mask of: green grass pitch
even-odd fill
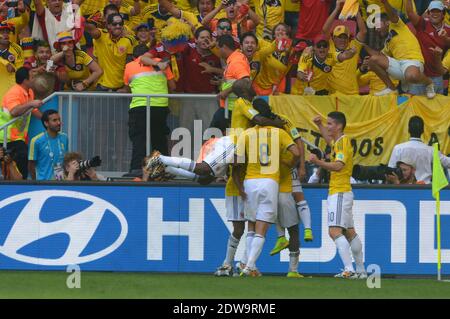
[[[273,298],[277,299],[300,298],[444,298],[450,298],[450,282],[437,282],[435,278],[425,279],[381,279],[381,289],[368,289],[365,280],[347,280],[328,277],[318,277],[298,279],[267,275],[257,278],[217,278],[211,275],[201,274],[118,273],[104,272],[81,272],[81,289],[68,289],[66,283],[69,273],[62,272],[12,271],[0,271],[0,298],[142,298],[197,299],[216,298],[220,299],[235,298]]]

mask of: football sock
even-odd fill
[[[189,180],[196,181],[198,180],[199,176],[191,172],[181,168],[171,167],[173,166],[168,166],[165,168],[165,172],[170,174],[173,175],[185,178]]]
[[[356,267],[356,271],[359,273],[365,272],[365,269],[363,259],[362,243],[358,235],[356,233],[356,236],[351,240],[350,245],[353,257],[355,261]]]
[[[304,228],[311,229],[311,216],[310,209],[306,200],[302,200],[304,201],[301,201],[296,204],[297,210],[300,216],[302,222],[304,226]]]
[[[247,264],[248,262],[248,256],[250,255],[250,251],[252,246],[252,242],[254,238],[255,234],[255,232],[253,231],[249,231],[247,232],[246,243],[244,258],[240,261],[244,264]]]
[[[224,261],[224,264],[230,265],[232,266],[233,264],[236,251],[239,244],[239,240],[237,239],[232,235],[231,234],[228,240],[226,257]]]
[[[184,169],[185,170],[192,172],[194,171],[196,164],[197,163],[188,158],[178,157],[172,157],[160,155],[159,157],[161,162],[165,165],[167,166],[171,166]]]
[[[349,271],[354,272],[350,251],[350,247],[349,243],[345,237],[345,236],[341,235],[338,237],[334,239],[335,243],[337,247],[340,257],[344,265],[346,271]]]
[[[289,272],[298,272],[299,257],[300,253],[299,251],[294,251],[296,252],[290,252],[289,255]]]
[[[260,235],[257,234],[256,233],[252,242],[252,246],[250,251],[249,258],[247,265],[247,267],[251,269],[255,269],[256,267],[256,262],[258,258],[261,253],[265,240],[265,238]]]

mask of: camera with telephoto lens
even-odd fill
[[[403,178],[403,174],[401,168],[397,167],[396,168],[392,168],[386,165],[381,164],[378,166],[370,166],[354,165],[352,175],[352,177],[358,180],[379,180],[386,181],[386,175],[391,175],[395,174],[401,181]]]
[[[96,156],[91,159],[87,160],[79,161],[79,171],[85,171],[92,167],[96,167],[100,166],[102,161],[101,160],[99,156]]]

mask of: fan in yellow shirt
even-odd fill
[[[139,0],[132,0],[134,1],[126,0],[110,0],[110,3],[116,5],[118,9],[119,7],[119,12],[122,16],[125,22],[125,25],[131,30],[139,24],[139,21],[136,21],[136,19],[131,19],[134,17],[139,17],[141,13],[141,9],[140,2]]]
[[[331,94],[337,92],[342,94],[351,95],[359,95],[359,90],[356,75],[359,60],[359,56],[362,48],[362,43],[365,40],[367,29],[364,21],[359,12],[356,17],[359,30],[354,40],[352,40],[349,28],[345,25],[339,25],[334,28],[332,34],[332,41],[330,41],[330,51],[339,54],[351,48],[354,49],[355,54],[341,63],[335,65],[329,75],[328,82]],[[326,21],[323,27],[322,32],[326,35],[330,35],[334,21],[341,11],[343,6],[343,1],[338,1],[335,8]]]
[[[131,60],[135,40],[127,36],[123,37],[124,25],[124,21],[120,14],[113,14],[108,16],[107,27],[108,31],[99,29],[90,24],[86,24],[86,31],[89,32],[93,39],[94,45],[95,55],[101,68],[104,72],[98,82],[97,89],[107,91],[111,90],[116,91],[124,86],[123,75],[127,61]]]
[[[385,89],[373,95],[383,95],[391,93],[396,87],[389,77],[402,81],[402,86],[405,87],[410,83],[426,85],[426,94],[428,98],[434,98],[436,94],[432,80],[424,75],[424,60],[418,40],[386,0],[380,0],[384,5],[386,9],[386,13],[380,15],[380,24],[377,30],[382,37],[386,37],[385,46],[381,53],[373,49],[366,45],[363,46],[371,56],[369,63],[370,68],[375,72],[386,85]]]
[[[277,24],[284,23],[285,15],[286,0],[255,0],[255,12],[260,20],[260,24],[257,25],[256,31],[257,37],[272,40],[273,36],[272,31]]]

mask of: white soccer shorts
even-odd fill
[[[292,168],[291,170],[292,182],[292,192],[295,193],[303,193],[303,191],[302,187],[298,173],[298,171],[296,168]]]
[[[226,206],[227,220],[231,222],[236,221],[246,221],[244,214],[244,201],[243,201],[241,196],[226,196],[225,199]]]
[[[328,196],[327,200],[328,214],[328,227],[340,227],[345,229],[350,228],[354,228],[353,213],[352,214],[353,198],[353,192],[345,192],[343,193],[338,193]]]
[[[415,66],[415,67],[419,68],[420,72],[424,72],[424,65],[420,61],[414,60],[398,60],[391,57],[387,57],[389,62],[389,65],[387,71],[390,76],[395,79],[403,81],[405,80],[405,73],[407,68],[411,66]]]
[[[287,228],[300,224],[300,219],[299,214],[297,210],[295,201],[291,193],[281,192],[283,193],[279,193],[278,200],[278,221],[281,227]]]
[[[245,202],[245,214],[246,220],[254,222],[257,220],[271,223],[275,223],[277,216],[278,197],[279,185],[276,181],[268,178],[261,179],[249,179],[244,181],[244,189],[248,199]]]
[[[232,138],[228,136],[224,136],[217,141],[213,146],[213,150],[205,157],[203,161],[208,164],[212,171],[215,177],[219,177],[225,175],[229,164],[233,163],[235,150],[235,145],[233,142]]]

